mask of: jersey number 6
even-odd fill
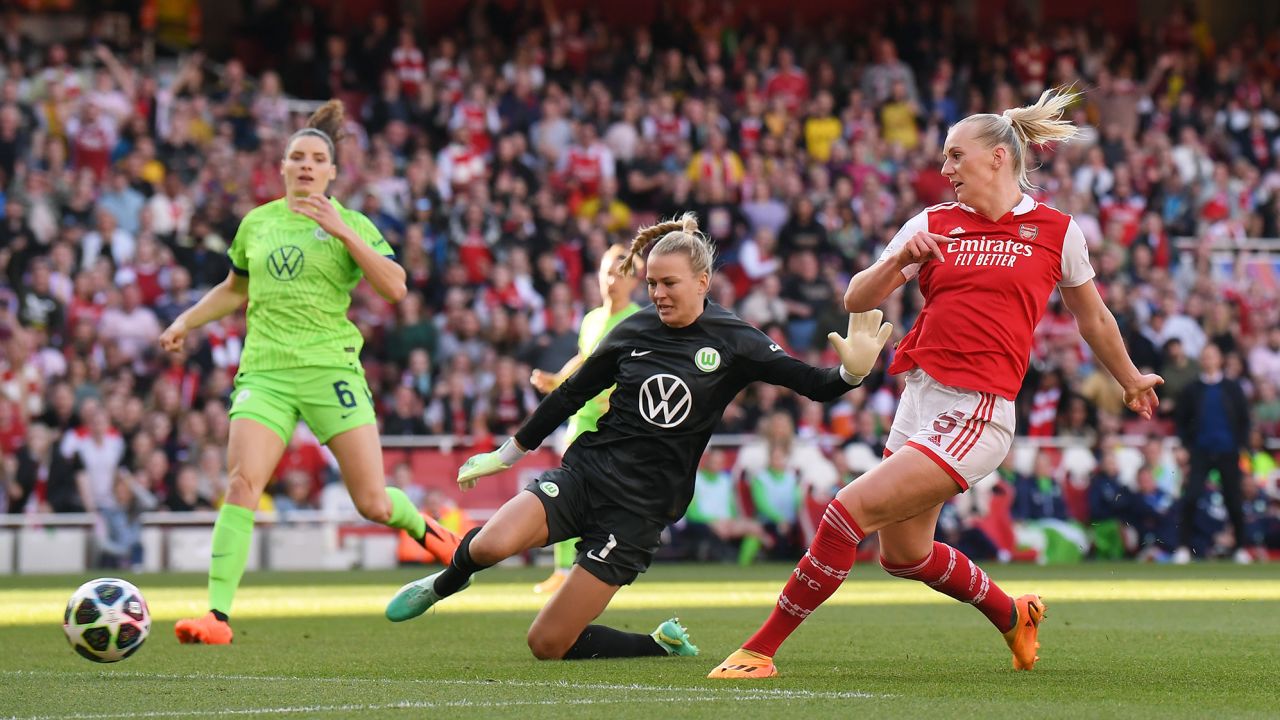
[[[343,408],[355,408],[357,404],[357,400],[354,394],[348,389],[349,385],[347,381],[338,381],[333,384],[334,389],[337,396],[338,401]]]

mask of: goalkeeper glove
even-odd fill
[[[478,478],[498,473],[509,468],[521,459],[528,451],[519,449],[513,438],[508,438],[498,450],[492,452],[479,454],[470,457],[459,469],[457,480],[460,489],[464,491],[472,489],[476,484]]]
[[[847,336],[842,338],[837,332],[828,333],[828,340],[841,359],[840,375],[850,385],[857,385],[869,374],[892,331],[892,324],[882,322],[883,313],[878,309],[867,312],[850,314]]]

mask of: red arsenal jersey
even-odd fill
[[[940,383],[960,388],[993,393],[1012,400],[1020,388],[1027,366],[1035,329],[1056,286],[1075,287],[1094,278],[1083,234],[1070,216],[1024,195],[1019,204],[996,222],[984,217],[959,202],[945,203],[928,208],[906,223],[883,253],[882,262],[897,252],[915,232],[926,231],[947,237],[939,246],[945,259],[910,265],[902,270],[908,279],[917,275],[925,303],[912,328],[898,346],[889,372],[898,374],[918,366]]]

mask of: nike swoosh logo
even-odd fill
[[[348,418],[353,415],[355,411],[351,411],[353,412],[350,412],[340,416],[340,420],[344,420]]]
[[[220,554],[213,554],[210,556],[214,559],[230,556],[230,553],[222,553]]]
[[[632,357],[640,357],[651,353],[653,351],[649,350],[645,351],[633,350],[631,354]]]
[[[586,554],[589,559],[606,564],[609,564],[607,560],[596,555],[593,550],[589,550]]]

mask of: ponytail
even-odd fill
[[[692,212],[687,212],[679,218],[642,228],[631,243],[629,252],[622,262],[619,269],[625,275],[631,275],[635,273],[637,263],[641,258],[646,248],[655,240],[660,240],[653,252],[663,254],[675,252],[683,252],[688,254],[695,274],[706,272],[710,273],[715,254],[699,231],[696,215]]]
[[[340,99],[331,99],[314,111],[308,119],[306,126],[292,135],[285,147],[290,146],[298,138],[309,135],[319,137],[325,141],[329,148],[331,161],[335,166],[338,162],[336,150],[338,143],[346,137],[345,126],[345,107]]]
[[[1034,189],[1029,179],[1026,159],[1028,146],[1056,142],[1070,141],[1078,135],[1079,130],[1071,121],[1062,118],[1064,111],[1081,96],[1080,92],[1068,87],[1047,89],[1033,105],[1009,109],[998,115],[984,113],[970,116],[960,121],[957,125],[968,123],[976,125],[976,138],[984,143],[987,148],[1004,144],[1011,149],[1014,171],[1021,189],[1027,191]]]

